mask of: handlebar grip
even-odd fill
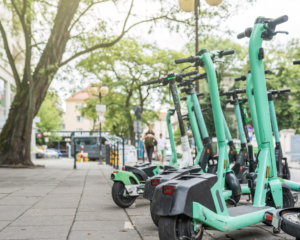
[[[271,26],[269,27],[273,27],[273,28],[277,25],[281,24],[288,21],[288,16],[286,15],[279,17],[275,19],[272,19],[268,24]]]
[[[178,74],[179,75],[182,77],[185,77],[195,75],[199,73],[195,70],[195,71],[190,72],[186,73]]]
[[[242,39],[246,37],[245,32],[241,32],[243,33],[239,33],[237,36],[237,39]]]
[[[204,93],[199,93],[198,92],[197,97],[204,96]]]
[[[297,65],[300,64],[300,60],[295,60],[294,62],[293,60],[293,65]]]
[[[235,78],[235,81],[241,81],[239,80],[243,81],[246,80],[246,75],[242,75],[241,77],[237,78]]]
[[[265,70],[264,73],[266,74],[270,74],[272,72],[269,70]]]
[[[195,57],[191,56],[190,57],[178,59],[175,60],[175,64],[186,63],[187,62],[191,62],[189,63],[195,62]]]
[[[185,96],[179,99],[182,101],[186,101],[187,99],[187,97]]]
[[[291,89],[285,89],[281,90],[278,90],[278,94],[284,93],[291,92]]]
[[[239,89],[235,90],[236,92],[237,93],[246,93],[246,89]]]
[[[233,50],[229,50],[225,51],[221,51],[219,54],[219,58],[222,58],[223,56],[230,55],[234,54],[236,52]]]
[[[227,103],[231,103],[233,101],[231,99],[227,99],[226,102]]]
[[[205,73],[201,74],[197,74],[196,76],[192,77],[193,79],[193,81],[205,78],[206,76],[207,78],[207,74]]]

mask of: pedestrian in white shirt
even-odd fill
[[[165,152],[166,146],[166,140],[162,135],[162,133],[160,133],[160,137],[158,138],[157,139],[157,149],[159,156],[159,160],[163,165]]]

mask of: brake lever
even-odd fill
[[[182,72],[191,67],[195,67],[195,64],[194,64],[192,65],[191,65],[182,69]]]
[[[215,60],[213,63],[219,62],[224,63],[226,62],[222,60]]]
[[[281,34],[285,34],[288,35],[289,33],[290,32],[282,31],[277,31],[273,33],[274,35],[274,36],[279,33]]]
[[[269,78],[264,78],[269,80],[271,79]]]

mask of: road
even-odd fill
[[[158,229],[152,222],[149,210],[149,202],[142,198],[138,198],[133,208],[121,209],[115,205],[111,197],[111,187],[113,183],[110,179],[110,175],[113,170],[110,166],[100,165],[96,162],[78,163],[75,171],[73,167],[73,161],[69,159],[36,160],[35,164],[43,164],[46,168],[22,169],[0,169],[0,239],[50,239],[54,240],[69,239],[74,240],[79,239],[140,240],[158,240]],[[224,233],[213,231],[205,231],[203,239],[207,240],[222,239],[241,239],[245,240],[256,239],[294,239],[290,236],[283,233],[276,235],[272,234],[272,228],[260,223],[240,230]],[[293,180],[300,181],[300,170],[291,169]],[[240,204],[249,204],[244,198]]]

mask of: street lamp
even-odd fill
[[[199,38],[198,33],[198,18],[199,20],[198,11],[197,12],[199,6],[200,8],[200,0],[179,0],[179,4],[181,9],[186,12],[190,12],[194,11],[195,15],[196,40],[195,45],[195,50],[196,54],[197,54],[199,50],[199,46],[198,39]],[[223,0],[204,0],[211,6],[216,6],[220,4]],[[197,80],[196,83],[196,92],[199,93],[199,80]],[[199,73],[199,68],[197,65],[196,69]]]
[[[100,88],[95,87],[91,87],[89,90],[90,93],[95,96],[99,96],[100,105],[101,105],[102,97],[106,96],[107,95],[109,91],[108,87],[104,86],[101,83],[100,87],[101,86]],[[100,140],[99,155],[99,164],[102,164],[102,126],[101,119],[99,119],[100,121],[99,129],[100,133],[99,142]]]

